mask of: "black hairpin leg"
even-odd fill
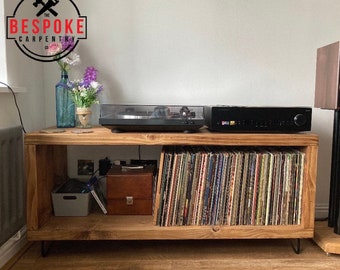
[[[300,254],[301,248],[301,239],[297,238],[299,239],[296,239],[296,247],[293,242],[294,241],[292,238],[291,242],[291,245],[293,249],[296,254]]]
[[[41,241],[41,253],[42,257],[46,257],[49,251],[51,244],[51,242],[45,241]]]

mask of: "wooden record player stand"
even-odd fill
[[[318,136],[310,133],[290,134],[240,134],[212,133],[204,129],[196,133],[187,134],[180,132],[141,132],[112,134],[109,129],[101,127],[93,127],[90,133],[79,134],[73,133],[74,129],[68,129],[63,133],[50,133],[34,132],[25,134],[24,144],[27,187],[27,236],[29,241],[40,241],[75,240],[101,240],[192,239],[251,239],[280,238],[293,239],[312,238],[314,234],[314,220],[318,141]],[[53,215],[51,199],[51,192],[56,185],[64,182],[67,177],[67,146],[74,145],[86,146],[107,145],[142,145],[146,146],[159,145],[193,145],[260,146],[294,147],[305,153],[304,177],[302,193],[301,213],[301,223],[296,225],[260,225],[252,226],[248,225],[226,226],[176,226],[164,227],[156,226],[152,215],[129,215],[125,216],[105,215],[100,212],[92,213],[85,217],[57,217]]]

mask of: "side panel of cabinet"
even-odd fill
[[[306,229],[314,229],[315,209],[316,182],[317,168],[317,156],[318,146],[309,146],[304,149],[306,155],[305,158],[304,179],[302,203],[302,217],[301,222],[302,226]]]
[[[51,193],[54,187],[66,181],[67,179],[67,146],[45,145],[25,145],[25,163],[27,187],[27,230],[36,230],[46,222],[52,214]]]

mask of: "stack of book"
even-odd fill
[[[289,225],[300,224],[301,218],[301,200],[304,175],[303,174],[305,154],[297,149],[285,147],[286,148],[226,147],[178,146],[164,147],[163,153],[164,157],[160,188],[160,197],[156,224],[162,226],[187,225]]]

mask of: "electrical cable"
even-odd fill
[[[99,170],[99,168],[93,172],[90,178],[94,177],[95,175]]]
[[[1,84],[5,86],[9,89],[13,96],[16,108],[19,116],[21,127],[24,133],[26,133],[25,127],[24,127],[22,118],[19,106],[18,105],[15,93],[11,87],[7,84],[3,82],[0,81],[0,85]]]
[[[327,221],[328,219],[328,217],[323,217],[325,218],[315,218],[315,221]]]

